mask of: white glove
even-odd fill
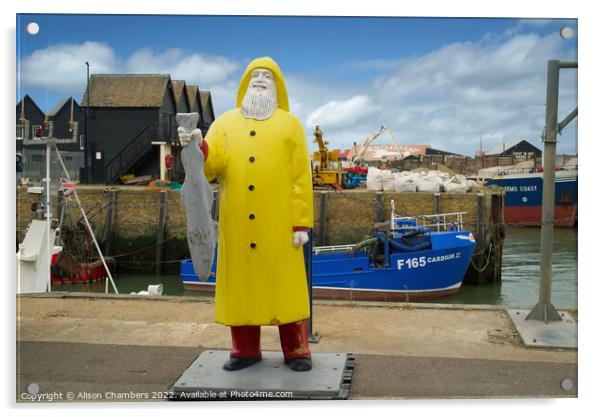
[[[180,143],[184,149],[190,142],[194,140],[199,144],[202,139],[202,133],[200,129],[196,128],[191,133],[187,133],[184,127],[178,127],[177,131]]]
[[[309,237],[307,232],[302,231],[298,231],[293,233],[293,247],[298,248],[304,245],[309,241]]]

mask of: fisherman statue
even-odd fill
[[[313,225],[313,198],[310,160],[303,127],[299,120],[289,112],[289,104],[283,76],[277,64],[269,56],[253,60],[246,69],[240,82],[235,109],[226,112],[214,121],[204,140],[199,129],[188,131],[182,127],[178,128],[179,140],[184,149],[192,142],[199,147],[204,158],[204,171],[207,182],[219,178],[220,195],[215,307],[215,321],[230,327],[232,342],[230,358],[222,367],[228,371],[240,370],[261,361],[260,336],[261,326],[270,325],[278,326],[285,363],[294,371],[310,371],[312,364],[308,341],[309,298],[302,245],[308,243],[308,231]]]

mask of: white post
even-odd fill
[[[152,141],[151,144],[154,145],[159,146],[159,155],[160,177],[161,180],[167,180],[167,173],[168,171],[165,165],[165,157],[171,153],[171,144],[163,141]]]

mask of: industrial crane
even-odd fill
[[[336,189],[341,189],[343,184],[343,171],[338,167],[334,169],[329,167],[329,162],[338,162],[339,158],[339,154],[338,151],[329,151],[327,147],[328,142],[323,140],[323,133],[317,125],[314,131],[314,143],[318,143],[319,150],[313,154],[314,161],[320,161],[315,166],[313,170],[313,182],[314,186],[331,186]]]
[[[363,157],[369,146],[373,142],[384,132],[387,132],[393,144],[399,151],[403,158],[403,154],[390,128],[382,124],[378,131],[370,134],[365,138],[359,150],[355,152],[355,154],[350,161],[355,165],[351,168],[345,169],[345,175],[343,185],[347,188],[354,188],[358,186],[367,179],[367,174],[368,170],[365,166],[365,162]],[[357,143],[354,143],[354,147],[356,147]]]
[[[370,144],[384,132],[386,131],[388,133],[392,143],[399,151],[401,156],[403,156],[402,152],[390,128],[385,125],[381,125],[378,131],[372,133],[365,138],[359,150],[354,155],[351,160],[355,166],[360,166],[364,163],[363,157],[368,148]],[[356,145],[354,142],[354,146]]]
[[[386,131],[395,147],[399,148],[397,143],[390,128],[385,125],[381,125],[378,131],[372,133],[365,138],[359,149],[351,159],[355,167],[343,169],[338,165],[332,168],[331,163],[339,161],[339,155],[338,151],[329,151],[327,147],[328,141],[323,140],[323,133],[318,125],[314,131],[314,143],[318,144],[319,150],[313,154],[313,160],[317,162],[313,169],[313,182],[314,186],[330,186],[336,189],[357,187],[361,182],[366,180],[367,170],[363,165],[364,162],[363,157],[370,144]]]
[[[363,161],[363,156],[371,143],[386,129],[386,126],[382,125],[378,131],[371,134],[366,137],[361,145],[360,150],[356,152],[352,159],[353,164],[357,166],[361,165]],[[354,146],[356,145],[354,142]]]

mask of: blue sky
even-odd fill
[[[545,108],[545,71],[547,58],[577,59],[577,20],[555,20],[431,18],[363,18],[341,17],[173,16],[17,14],[17,61],[18,69],[17,100],[27,93],[46,111],[59,100],[72,95],[79,101],[85,87],[86,61],[90,61],[91,73],[170,73],[173,79],[183,79],[211,92],[217,115],[233,106],[238,80],[246,64],[257,56],[271,55],[279,64],[285,75],[292,110],[303,122],[310,143],[313,126],[319,123],[333,147],[347,148],[387,123],[400,144],[423,144],[472,156],[478,150],[481,134],[486,151],[505,141],[522,138],[540,147]],[[576,74],[563,72],[560,105],[561,117],[576,106],[577,93]],[[576,126],[574,122],[560,137],[558,152],[576,152]],[[26,24],[33,21],[40,25],[40,32],[34,36],[25,33]],[[567,40],[558,35],[563,26],[572,27],[574,36]],[[388,144],[387,138],[381,137],[376,143]]]

